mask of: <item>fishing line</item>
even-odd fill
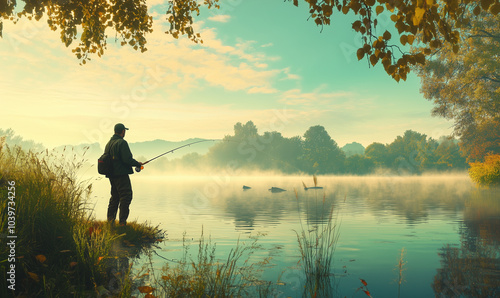
[[[203,142],[214,141],[220,141],[217,139],[211,139],[209,140],[201,140],[189,143],[175,148],[161,154],[145,162],[139,167],[139,166],[135,168],[136,173],[137,172],[139,172],[143,169],[145,168],[142,166],[156,159],[169,153],[171,153],[177,150],[194,144]]]

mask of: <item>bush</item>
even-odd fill
[[[473,181],[482,186],[489,186],[500,185],[500,154],[491,154],[486,156],[484,162],[480,162],[470,163],[469,175]]]

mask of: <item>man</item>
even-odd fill
[[[119,209],[119,223],[121,226],[125,226],[129,213],[129,208],[132,198],[132,189],[129,174],[133,174],[133,167],[141,166],[144,163],[134,160],[128,144],[124,139],[125,133],[128,129],[121,123],[119,123],[114,126],[114,133],[115,133],[105,147],[105,152],[109,152],[113,160],[113,169],[112,174],[105,176],[109,178],[111,186],[111,196],[108,207],[107,216],[107,221],[114,225],[118,209]]]

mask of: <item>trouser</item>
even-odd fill
[[[119,220],[120,224],[126,224],[127,219],[129,214],[129,206],[131,202],[132,198],[132,189],[130,180],[129,175],[124,175],[120,176],[112,177],[109,178],[111,186],[111,196],[108,207],[107,217],[108,221],[115,221],[118,209],[119,209]]]

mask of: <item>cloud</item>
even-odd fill
[[[274,88],[262,87],[253,87],[248,90],[249,95],[250,94],[257,94],[255,93],[264,94],[273,94],[278,92],[278,90]]]
[[[208,16],[208,20],[215,21],[213,22],[227,23],[230,19],[231,17],[228,15],[216,14],[218,15],[216,15],[209,17]]]
[[[345,91],[323,92],[321,87],[311,92],[304,92],[298,88],[285,91],[281,95],[280,102],[289,105],[296,105],[309,106],[320,105],[327,106],[337,105],[346,101],[346,99],[352,97],[353,93]]]

